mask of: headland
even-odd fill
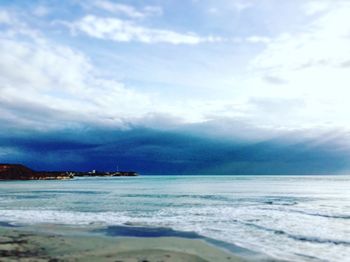
[[[36,171],[29,168],[21,164],[0,164],[0,180],[62,180],[71,179],[75,177],[88,176],[92,177],[93,176],[137,176],[138,174],[132,171],[120,171],[108,172],[96,171],[94,170],[90,172],[70,171]]]

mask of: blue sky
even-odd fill
[[[346,173],[349,168],[347,160],[350,155],[348,85],[350,81],[350,3],[346,1],[279,1],[275,0],[257,1],[250,0],[128,1],[94,0],[93,1],[0,1],[0,162],[23,162],[36,168],[113,169],[117,161],[121,167],[137,169],[145,173],[162,173],[166,166],[170,173],[208,172],[229,174],[312,173]]]

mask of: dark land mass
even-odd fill
[[[75,177],[86,176],[135,176],[139,175],[135,172],[126,171],[108,172],[102,172],[98,171],[86,172],[64,171],[35,171],[23,165],[19,164],[0,164],[0,180],[60,180],[71,179]]]

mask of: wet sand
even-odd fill
[[[90,229],[88,233],[85,228],[47,225],[38,227],[13,227],[0,225],[0,261],[48,261],[52,262],[65,261],[115,261],[160,262],[177,261],[175,262],[187,261],[191,262],[214,261],[218,262],[223,261],[248,261],[229,252],[209,244],[199,239],[188,239],[180,237],[114,237],[91,233]]]

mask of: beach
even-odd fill
[[[71,180],[9,181],[0,183],[0,214],[1,238],[14,234],[14,241],[21,242],[8,245],[8,238],[2,239],[1,252],[7,252],[7,262],[15,254],[16,246],[26,254],[36,253],[48,258],[56,258],[65,254],[66,258],[93,259],[98,255],[100,259],[117,252],[130,252],[142,261],[141,256],[147,257],[148,261],[158,261],[150,256],[161,251],[171,252],[175,256],[187,254],[188,262],[195,258],[211,261],[226,261],[227,252],[233,260],[240,258],[250,261],[263,261],[272,258],[278,260],[311,262],[320,261],[347,261],[350,250],[349,235],[350,221],[349,206],[350,196],[348,190],[349,178],[345,176],[332,177],[254,176],[141,176],[133,177],[76,178]],[[16,232],[31,235],[20,238]],[[210,258],[209,254],[215,254],[215,259]],[[172,261],[165,257],[159,260]],[[122,253],[126,256],[131,253]]]
[[[0,261],[99,261],[142,261],[146,262],[175,261],[201,262],[208,261],[248,261],[227,251],[220,249],[201,240],[197,239],[189,239],[178,237],[113,237],[95,233],[90,233],[97,230],[93,227],[77,227],[57,225],[24,226],[18,227],[3,223],[0,227]]]

